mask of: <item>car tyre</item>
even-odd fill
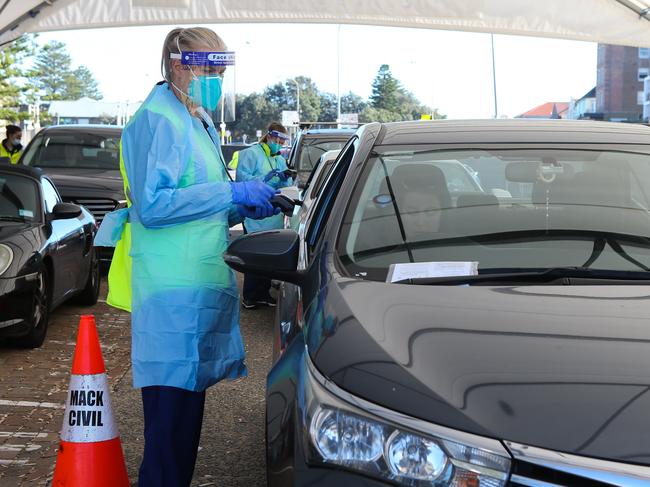
[[[33,302],[30,321],[30,330],[28,334],[15,340],[18,346],[28,348],[39,348],[43,343],[46,336],[49,317],[50,305],[49,274],[47,268],[44,266],[38,274],[36,288],[34,292]]]
[[[91,262],[88,277],[84,288],[77,297],[76,300],[79,304],[91,306],[97,303],[100,290],[100,270],[99,261],[97,257],[96,249],[91,249]]]

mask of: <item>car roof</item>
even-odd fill
[[[39,180],[43,176],[43,172],[38,168],[27,166],[21,164],[13,165],[3,164],[5,165],[0,165],[0,173],[14,173],[33,178]]]
[[[73,125],[55,125],[46,127],[39,133],[50,133],[54,132],[57,133],[76,132],[106,135],[107,133],[112,134],[121,134],[124,126],[113,125],[91,124],[75,124]]]
[[[650,143],[650,127],[639,124],[578,120],[552,120],[504,119],[499,120],[445,120],[384,123],[379,137],[375,145],[451,144],[541,143],[624,144],[644,145]]]

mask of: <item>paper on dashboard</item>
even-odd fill
[[[445,262],[398,263],[390,265],[386,281],[391,283],[408,279],[446,277],[465,276],[478,275],[478,262],[458,262],[448,261]]]

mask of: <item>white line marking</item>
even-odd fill
[[[48,433],[30,432],[14,432],[0,431],[0,438],[27,438],[29,439],[44,438],[48,437]]]
[[[65,409],[65,405],[56,403],[46,402],[19,401],[15,401],[0,399],[0,406],[23,407],[35,407],[55,409]]]
[[[16,459],[12,460],[8,460],[0,459],[0,465],[14,465],[27,466],[29,460],[18,460]]]
[[[32,443],[24,444],[8,444],[4,443],[6,444],[0,445],[0,452],[32,452],[37,450],[41,448],[41,445],[36,444]]]

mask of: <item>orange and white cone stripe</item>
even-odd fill
[[[81,316],[78,337],[73,362],[71,377],[55,471],[52,486],[57,487],[123,487],[129,487],[129,482],[118,432],[112,413],[107,378],[94,319],[92,316]]]

